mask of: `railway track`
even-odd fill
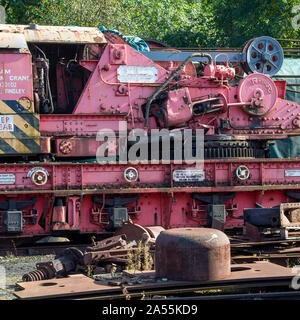
[[[293,291],[267,292],[243,293],[226,294],[218,295],[195,296],[177,297],[169,297],[168,300],[189,300],[187,301],[194,300],[200,301],[215,300],[288,300],[292,299],[295,300],[299,300],[300,298],[300,292],[295,290]]]
[[[293,274],[291,267],[300,263],[300,240],[287,240],[281,241],[277,240],[260,242],[250,242],[238,237],[231,237],[231,276],[223,281],[195,282],[157,281],[154,270],[148,271],[149,275],[145,275],[145,282],[128,281],[124,287],[118,278],[107,281],[102,276],[94,279],[73,271],[66,277],[54,277],[38,281],[25,282],[19,283],[22,290],[14,294],[21,299],[57,299],[88,300],[126,299],[128,295],[132,299],[139,299],[143,298],[152,299],[158,296],[162,296],[166,299],[181,298],[191,298],[196,300],[227,299],[234,297],[238,299],[281,299],[292,297],[296,299],[300,297],[299,293],[289,288]],[[16,255],[30,255],[59,254],[68,248],[75,247],[84,252],[90,244],[62,243],[53,245],[47,244],[16,248]],[[120,249],[113,248],[102,251],[101,255],[106,260],[105,254],[112,255],[114,251],[120,254]],[[130,278],[136,275],[122,269],[122,276]],[[127,260],[126,253],[122,253],[123,261]],[[0,254],[4,254],[6,249],[1,249]],[[97,252],[91,252],[91,257],[95,255]],[[127,285],[131,282],[134,284]]]
[[[145,272],[134,271],[123,272],[123,277],[132,279],[136,277],[140,279],[140,283],[117,285],[113,285],[107,280],[95,280],[80,274],[71,275],[66,278],[46,280],[42,282],[24,282],[18,284],[20,291],[16,291],[15,294],[19,299],[37,299],[92,300],[114,300],[143,299],[148,300],[160,298],[167,299],[190,297],[194,297],[194,299],[212,299],[216,296],[230,294],[240,294],[251,293],[257,295],[258,293],[285,292],[291,291],[290,293],[286,293],[285,296],[299,295],[298,291],[289,288],[294,275],[290,269],[268,262],[256,262],[248,264],[240,264],[236,266],[232,266],[231,274],[228,278],[212,281],[177,281],[165,279],[165,281],[156,278],[155,271],[143,271]]]
[[[232,236],[234,237],[229,237],[231,244],[231,253],[233,260],[241,261],[242,260],[252,261],[266,259],[277,259],[300,258],[300,239],[277,240],[261,241],[248,241],[242,238]],[[54,243],[50,244],[46,243],[27,246],[23,246],[17,247],[12,245],[0,249],[0,256],[4,257],[12,254],[16,256],[44,255],[51,254],[59,254],[68,248],[73,247],[77,248],[83,252],[91,243],[62,242],[64,243]]]

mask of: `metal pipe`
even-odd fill
[[[177,69],[173,71],[169,78],[156,90],[148,100],[146,105],[145,122],[145,127],[148,128],[149,124],[149,116],[151,105],[151,104],[155,99],[166,87],[176,76],[192,58],[197,57],[204,57],[208,58],[209,62],[209,64],[212,64],[212,56],[206,53],[194,53],[189,56]]]

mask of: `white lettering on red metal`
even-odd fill
[[[285,176],[288,177],[300,177],[300,170],[285,170]]]
[[[0,184],[15,184],[15,175],[13,174],[0,174]]]
[[[33,100],[32,85],[32,67],[31,58],[30,54],[15,54],[7,54],[2,56],[2,61],[0,61],[0,90],[1,100],[17,100],[25,96],[29,98],[29,100]]]
[[[123,65],[118,68],[117,73],[118,71],[118,79],[120,82],[135,83],[153,83],[157,81],[158,79],[158,71],[156,67],[150,66],[131,66]]]
[[[205,177],[205,172],[202,170],[188,169],[190,170],[174,170],[173,173],[173,180],[176,182],[191,182],[204,181]]]

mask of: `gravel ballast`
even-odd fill
[[[34,270],[36,270],[36,263],[48,261],[54,259],[55,255],[38,255],[34,256],[18,257],[12,255],[4,257],[0,257],[0,300],[11,300],[17,298],[13,294],[15,290],[16,286],[16,282],[21,282],[24,274]]]

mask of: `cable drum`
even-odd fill
[[[245,77],[240,83],[238,87],[238,97],[239,101],[245,103],[244,110],[246,113],[255,116],[263,116],[269,112],[272,109],[276,102],[278,97],[278,92],[277,88],[275,84],[269,76],[262,74],[257,73],[253,73]]]

